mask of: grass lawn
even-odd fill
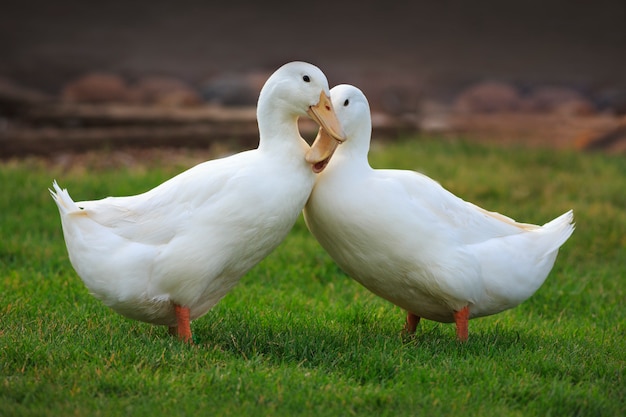
[[[167,335],[166,329],[132,321],[114,313],[90,295],[69,264],[57,210],[47,191],[55,177],[77,200],[143,192],[190,166],[190,162],[154,162],[138,164],[107,164],[113,153],[103,152],[86,165],[62,170],[61,165],[35,159],[0,163],[0,416],[107,416],[202,415],[337,416],[364,415],[389,416],[438,415],[523,416],[626,416],[626,160],[621,156],[507,148],[463,142],[413,138],[391,143],[374,143],[371,154],[372,166],[416,169],[427,174],[464,199],[523,221],[542,224],[573,207],[578,229],[562,249],[552,273],[535,295],[516,309],[470,322],[470,340],[465,344],[456,343],[454,325],[422,320],[414,337],[403,336],[404,311],[372,295],[340,271],[312,237],[301,218],[283,244],[251,272],[215,308],[192,324],[196,346],[183,345]]]

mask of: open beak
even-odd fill
[[[332,106],[330,98],[322,91],[320,95],[320,99],[317,105],[311,106],[307,112],[310,117],[320,125],[320,129],[316,138],[313,144],[307,153],[305,158],[308,163],[312,164],[312,168],[315,173],[321,173],[330,160],[338,145],[345,140],[345,135]]]

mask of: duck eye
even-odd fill
[[[344,107],[349,105],[349,99],[346,99],[343,104],[344,106]]]
[[[306,83],[310,82],[310,77],[307,75],[305,75],[302,77],[303,81],[308,82]]]

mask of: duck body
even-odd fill
[[[261,92],[257,113],[259,121],[260,143],[258,148],[200,164],[142,194],[124,197],[110,197],[100,200],[74,203],[68,192],[54,183],[52,195],[59,209],[65,240],[71,263],[91,293],[117,312],[132,319],[175,328],[203,315],[236,285],[241,277],[279,245],[294,224],[306,201],[314,184],[315,171],[305,157],[310,149],[297,130],[297,118],[308,113],[311,107],[328,94],[327,81],[322,72],[311,64],[291,63],[280,68],[268,81]],[[187,322],[181,323],[180,309],[185,311]],[[186,340],[190,339],[190,330],[180,336]]]
[[[189,306],[191,320],[202,316],[213,306],[238,282],[241,277],[279,245],[294,224],[314,182],[314,175],[304,159],[287,163],[264,157],[254,150],[226,158],[202,163],[143,194],[127,197],[110,197],[102,200],[73,203],[66,191],[56,190],[57,195],[63,196],[62,226],[71,263],[92,293],[115,311],[133,319],[169,326],[175,326],[174,304]]]
[[[520,223],[500,214],[485,210],[456,196],[428,177],[414,171],[379,169],[372,169],[367,160],[371,128],[369,109],[365,96],[355,87],[342,85],[331,89],[331,95],[338,116],[347,135],[347,140],[338,150],[326,170],[319,177],[304,210],[307,226],[323,247],[346,273],[374,293],[405,309],[411,315],[441,322],[458,322],[457,313],[466,310],[467,319],[494,314],[516,306],[531,296],[542,285],[554,264],[559,248],[573,232],[571,211],[542,226]]]
[[[345,272],[374,293],[421,317],[441,322],[454,322],[453,313],[469,304],[470,318],[490,315],[514,307],[531,296],[543,283],[554,263],[560,242],[565,240],[572,213],[567,213],[548,226],[531,228],[504,221],[451,194],[430,178],[414,172],[387,170],[365,170],[351,179],[343,172],[344,165],[332,164],[315,189],[305,209],[307,225],[323,247]]]

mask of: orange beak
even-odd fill
[[[307,153],[305,158],[308,163],[312,164],[313,170],[316,174],[322,172],[330,160],[338,145],[345,140],[345,135],[333,108],[330,98],[323,92],[321,92],[318,104],[311,106],[307,112],[311,118],[320,125],[320,129],[316,138],[313,144]]]

